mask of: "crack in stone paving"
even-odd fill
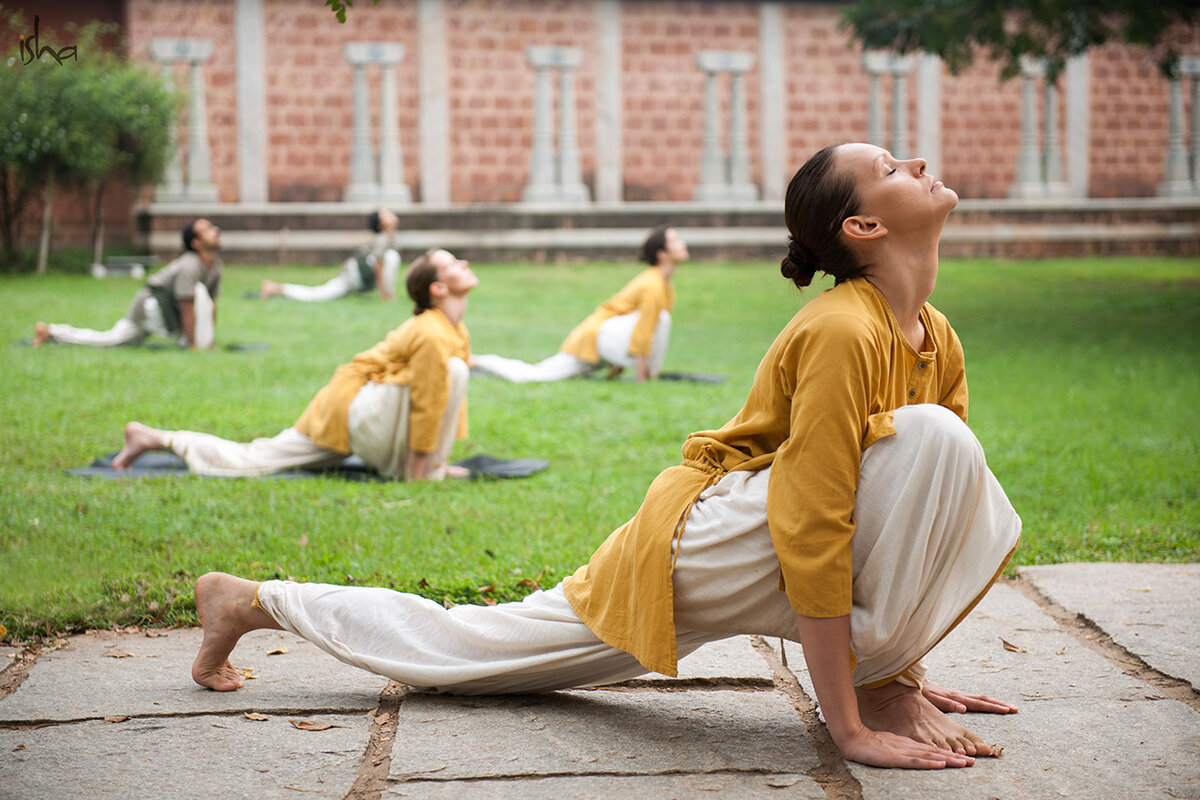
[[[345,800],[378,800],[384,790],[393,784],[389,777],[393,746],[398,729],[398,718],[403,701],[410,691],[405,685],[390,681],[381,693],[378,708],[370,727],[368,740],[353,783],[345,796]]]
[[[0,730],[23,730],[50,727],[76,725],[91,722],[103,721],[107,716],[127,716],[127,721],[163,719],[183,719],[203,717],[239,717],[246,713],[257,713],[277,717],[351,716],[362,713],[362,708],[278,708],[274,709],[255,707],[221,710],[205,710],[174,712],[159,712],[120,714],[116,713],[68,719],[0,720]]]
[[[774,691],[776,687],[774,680],[763,678],[711,678],[661,679],[649,678],[647,679],[632,679],[602,686],[592,686],[576,687],[571,691],[625,691],[630,692],[651,690],[658,692],[678,692],[698,690],[703,691],[723,690],[728,691]]]
[[[790,698],[804,725],[820,761],[820,765],[807,773],[822,789],[829,800],[863,800],[862,786],[854,777],[824,724],[820,721],[815,702],[809,697],[790,670],[762,636],[750,636],[751,644],[759,653],[772,671],[777,688]]]
[[[1143,659],[1112,640],[1111,635],[1083,613],[1074,613],[1053,601],[1039,590],[1030,578],[1023,577],[1007,579],[1006,584],[1034,603],[1066,633],[1082,645],[1114,664],[1127,675],[1152,686],[1168,699],[1180,702],[1196,711],[1200,711],[1200,692],[1188,682],[1164,673],[1145,663]]]
[[[26,646],[16,654],[11,663],[0,672],[0,700],[15,692],[28,676],[37,659],[41,652],[41,646]]]

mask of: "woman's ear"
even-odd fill
[[[844,220],[841,227],[844,234],[851,239],[864,240],[876,239],[887,235],[887,229],[879,218],[867,215],[853,215]]]
[[[435,298],[444,299],[448,293],[448,288],[445,283],[439,280],[435,280],[430,285],[429,290],[431,298]]]

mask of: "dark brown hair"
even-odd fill
[[[671,226],[662,225],[655,228],[648,235],[643,244],[641,251],[641,260],[650,265],[654,266],[658,264],[658,253],[666,249],[666,235]]]
[[[195,251],[193,244],[195,240],[199,235],[195,229],[196,224],[201,220],[199,218],[190,222],[182,229],[181,236],[185,251]]]
[[[841,238],[841,224],[859,211],[860,203],[853,176],[836,168],[836,145],[830,145],[817,152],[799,169],[790,182],[785,197],[785,221],[790,235],[788,252],[781,262],[781,273],[800,288],[808,287],[818,270],[827,273],[840,283],[863,274],[863,268]]]
[[[406,273],[406,285],[407,293],[414,303],[414,315],[418,315],[433,307],[431,299],[430,285],[438,280],[438,268],[433,262],[431,257],[438,249],[433,248],[417,256],[411,263]]]

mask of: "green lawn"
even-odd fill
[[[739,408],[760,356],[805,298],[780,277],[773,263],[686,264],[676,277],[677,303],[667,370],[725,374],[724,384],[578,380],[546,385],[514,385],[479,377],[470,388],[471,435],[455,456],[544,457],[552,468],[526,480],[429,484],[361,484],[326,478],[295,481],[180,478],[114,482],[66,476],[63,471],[118,448],[126,420],[202,430],[237,439],[274,434],[292,423],[334,368],[408,317],[409,305],[359,297],[315,305],[244,299],[264,276],[317,283],[333,273],[329,268],[229,268],[219,306],[218,342],[269,342],[266,353],[20,346],[38,318],[106,328],[124,312],[136,283],[61,275],[0,278],[0,623],[15,637],[114,624],[195,623],[190,586],[197,575],[216,568],[251,577],[382,584],[457,601],[480,602],[479,587],[495,584],[496,599],[519,597],[535,582],[546,587],[572,571],[610,531],[632,515],[654,474],[675,462],[687,432],[720,425]],[[933,302],[951,318],[966,346],[973,426],[1026,525],[1017,564],[1079,560],[1200,561],[1200,414],[1200,261],[1111,259],[1037,262],[954,261],[945,263]],[[639,269],[631,263],[569,266],[475,265],[482,281],[467,315],[475,350],[535,359],[552,354],[572,326]]]

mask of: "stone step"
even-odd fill
[[[676,227],[697,259],[778,258],[784,253],[787,235],[778,203],[757,202],[732,205],[689,203],[629,203],[611,206],[496,205],[492,206],[412,207],[398,210],[401,221],[399,239],[405,258],[430,247],[445,247],[473,261],[568,261],[633,258],[648,229],[661,223]],[[964,200],[947,223],[942,242],[943,257],[1034,258],[1103,255],[1200,255],[1200,199],[1141,198],[1137,199],[1060,201]],[[372,206],[340,203],[276,203],[272,204],[156,204],[139,211],[140,246],[166,259],[179,250],[179,229],[197,215],[209,217],[222,228],[226,263],[335,263],[368,238],[364,221]]]

